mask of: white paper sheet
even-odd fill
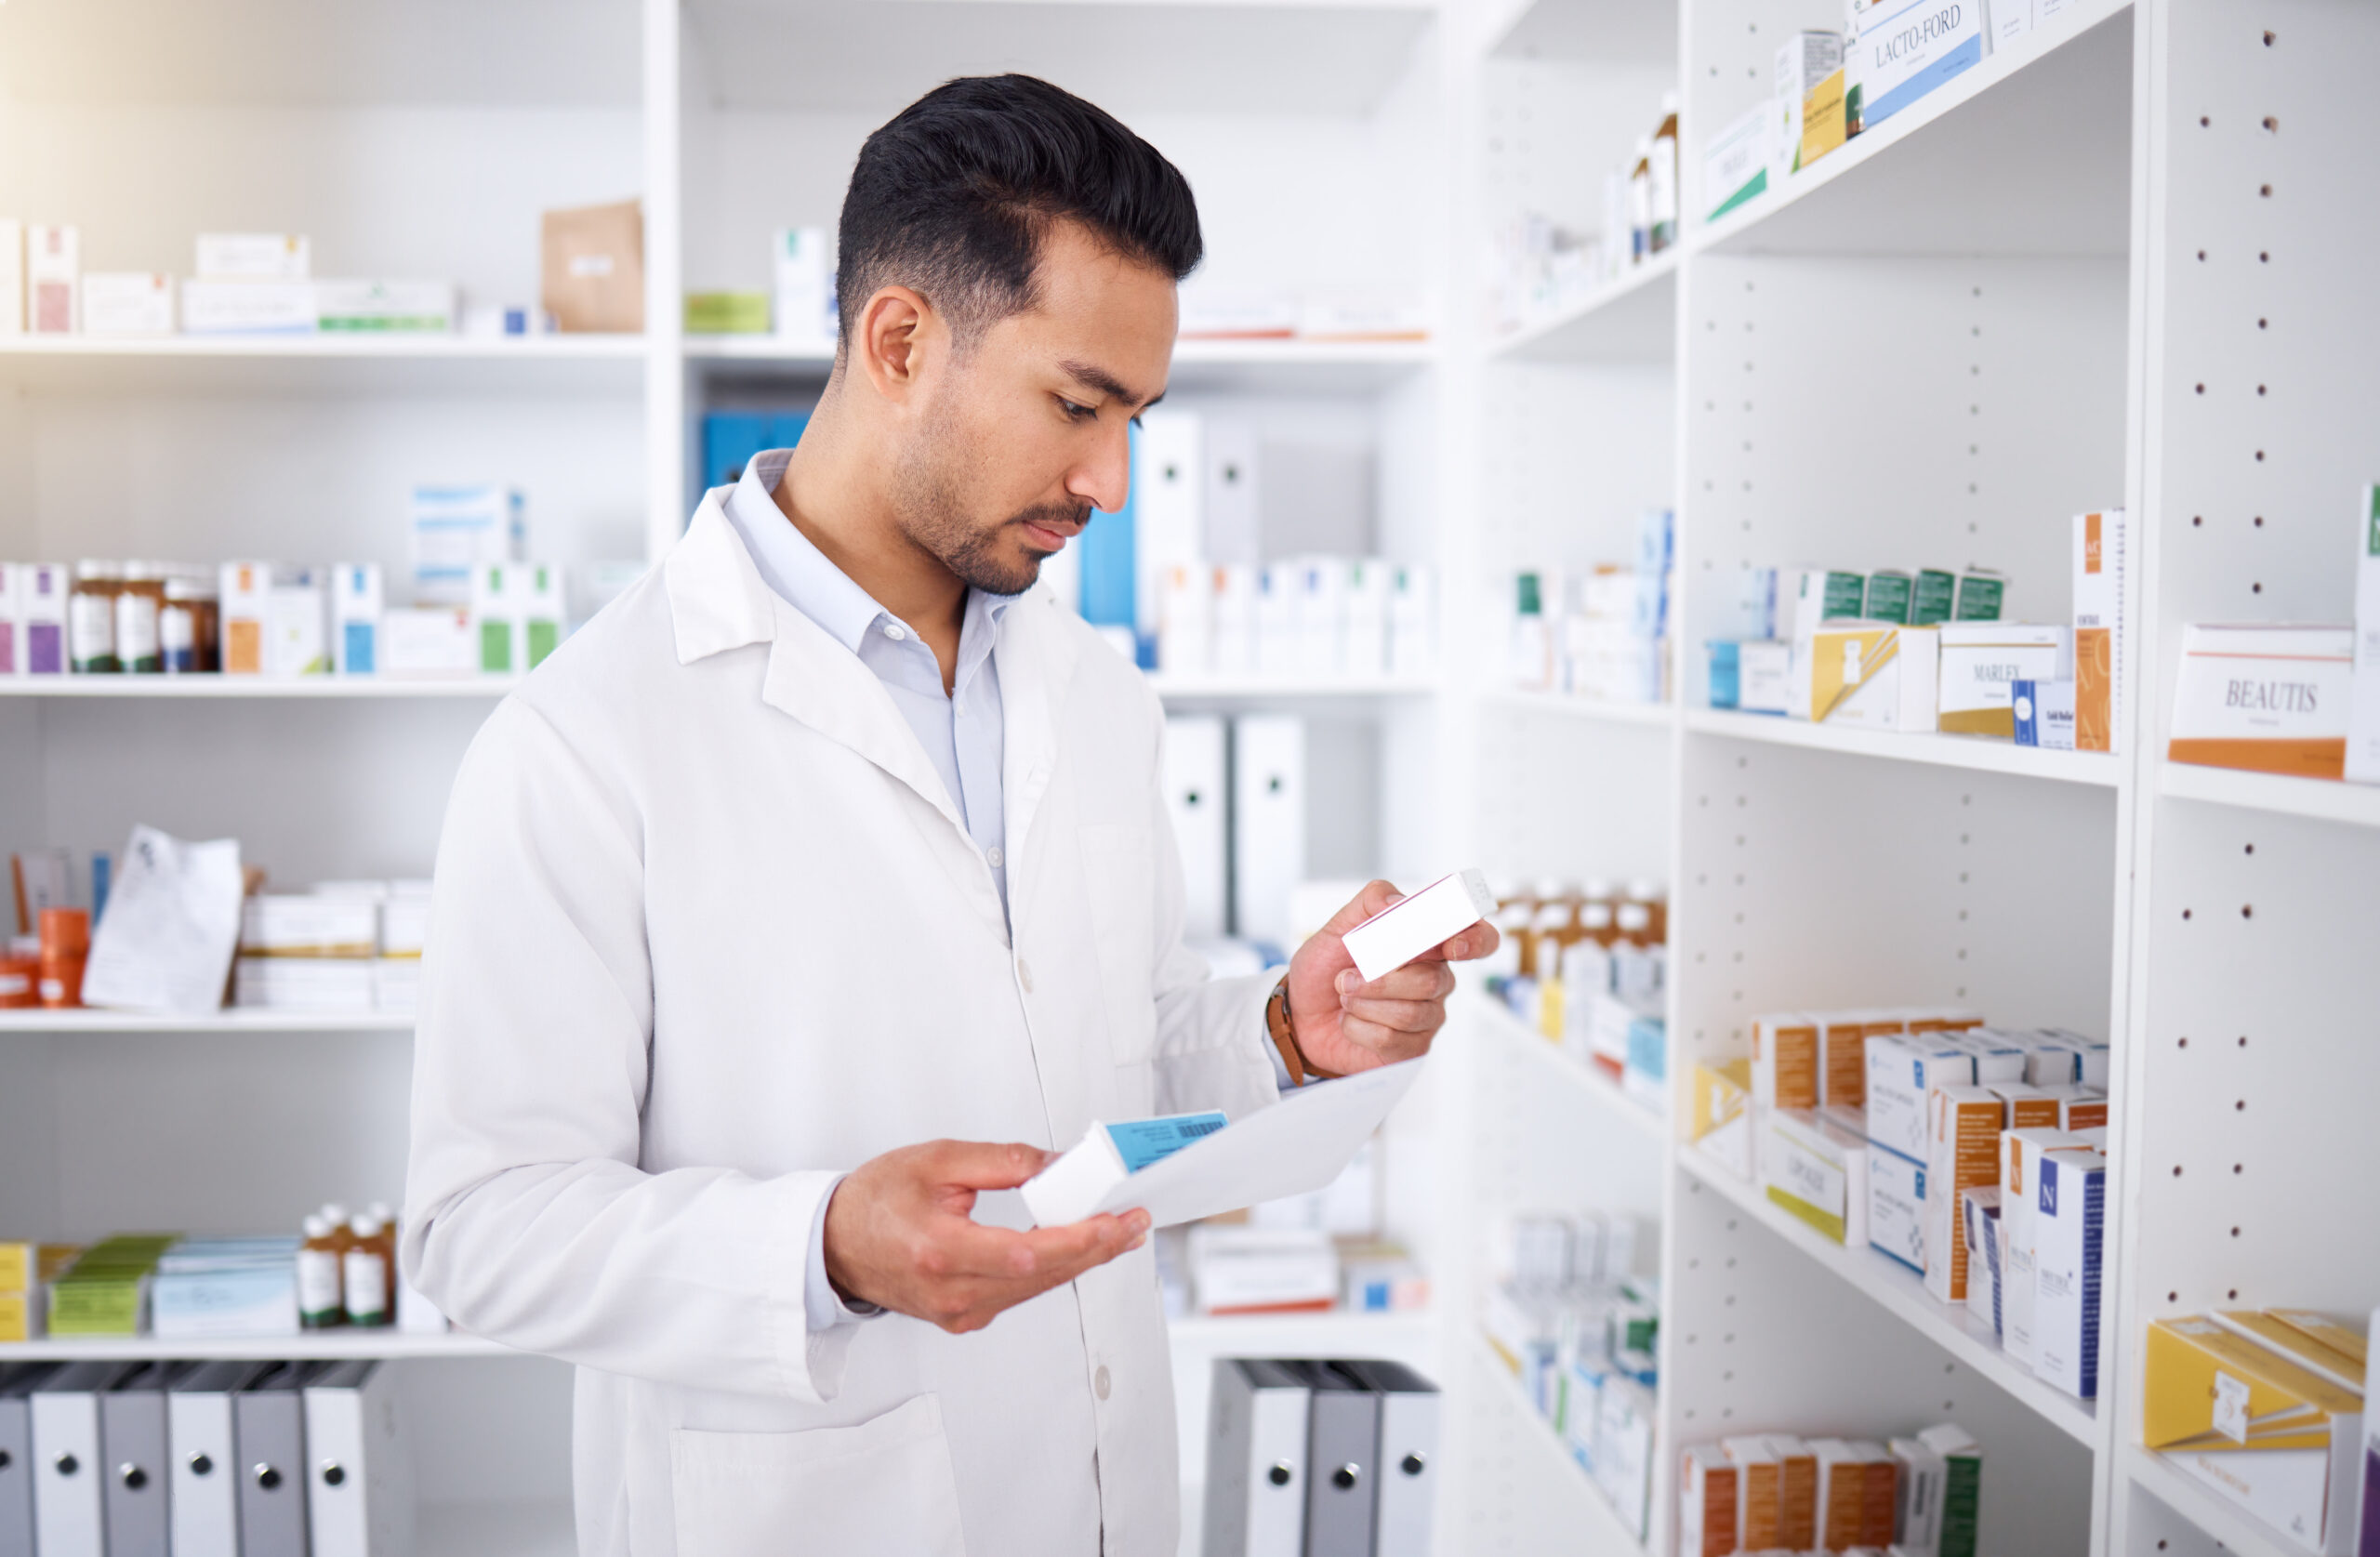
[[[1347,1166],[1418,1076],[1426,1057],[1378,1068],[1294,1091],[1276,1104],[1243,1115],[1228,1127],[1124,1179],[1101,1201],[1094,1213],[1147,1209],[1155,1226],[1167,1226],[1326,1187]]]
[[[95,931],[82,987],[86,1005],[197,1015],[219,1009],[239,932],[243,885],[240,848],[236,838],[190,844],[146,825],[136,826],[123,852],[104,913]]]

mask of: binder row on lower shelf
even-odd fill
[[[1208,1426],[1204,1550],[1265,1557],[1329,1553],[1355,1557],[1426,1557],[1432,1547],[1441,1422],[1439,1390],[1414,1370],[1391,1361],[1222,1358],[1215,1362]]]
[[[23,1365],[0,1373],[0,1557],[407,1557],[414,1546],[414,1468],[390,1363],[350,1361],[102,1361]]]

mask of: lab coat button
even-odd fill
[[[897,624],[887,623],[882,629],[885,636],[892,640],[903,641],[907,636],[905,628]]]
[[[986,859],[989,866],[995,869],[1002,868],[1004,862],[1003,851],[998,846],[993,846],[987,851]]]
[[[1017,964],[1017,971],[1020,983],[1025,993],[1030,995],[1033,991],[1033,980],[1028,963],[1020,958]]]
[[[1111,1379],[1108,1368],[1104,1365],[1096,1369],[1093,1379],[1094,1392],[1099,1400],[1104,1401],[1109,1399],[1111,1389]]]

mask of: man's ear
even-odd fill
[[[923,296],[906,286],[887,285],[871,296],[859,315],[854,350],[859,368],[879,396],[894,406],[910,404],[932,363],[948,351],[948,330],[941,315]]]

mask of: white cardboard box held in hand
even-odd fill
[[[1094,1121],[1081,1141],[1022,1187],[1021,1196],[1039,1225],[1053,1226],[1136,1208],[1148,1210],[1154,1226],[1162,1227],[1322,1188],[1339,1175],[1416,1078],[1426,1058],[1387,1065],[1307,1088],[1225,1125],[1210,1114],[1154,1122],[1190,1141],[1134,1169],[1109,1125]]]
[[[1480,871],[1468,869],[1446,877],[1390,905],[1342,934],[1342,943],[1368,983],[1427,953],[1496,910],[1496,900]]]

